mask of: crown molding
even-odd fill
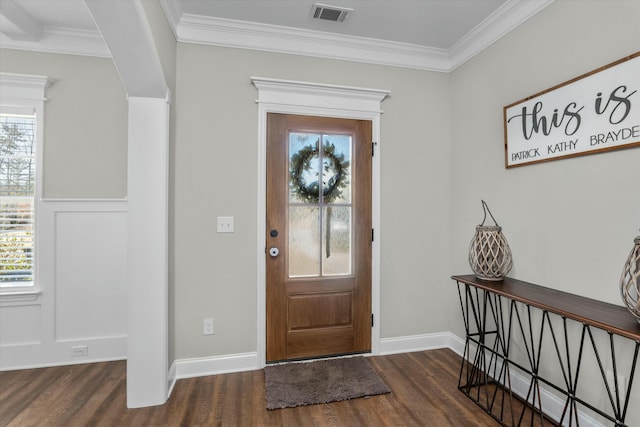
[[[183,13],[180,2],[176,0],[160,0],[161,6],[178,42],[247,49],[341,60],[449,73],[454,70],[548,6],[556,0],[508,0],[490,16],[460,39],[450,49],[441,49],[414,44],[396,42],[265,24],[187,14]],[[13,40],[0,33],[0,47],[5,48],[102,57],[112,57],[99,31],[43,27],[40,41]]]
[[[386,90],[308,82],[258,77],[251,77],[252,82],[259,92],[258,103],[304,107],[326,107],[339,108],[346,110],[380,114],[380,104],[391,92]]]
[[[179,1],[171,0],[160,0],[160,4],[164,14],[175,37],[177,40],[177,28],[179,24],[181,16],[183,15],[183,10],[182,5]]]
[[[2,48],[32,51],[100,57],[109,58],[111,55],[104,41],[100,32],[96,30],[84,30],[61,27],[43,27],[41,37],[38,41],[14,40],[0,33],[0,47]]]
[[[53,82],[45,76],[23,74],[0,72],[0,86],[2,97],[18,97],[27,99],[40,100],[40,101],[44,99],[44,90]]]
[[[446,73],[452,71],[552,3],[555,0],[508,0],[491,15],[447,50],[413,44],[396,42],[287,27],[227,19],[181,14],[175,8],[176,1],[163,0],[165,13],[169,13],[168,21],[175,26],[174,31],[179,42],[248,49],[272,52],[316,57],[426,70]]]
[[[412,44],[395,42],[288,27],[235,20],[183,14],[176,30],[177,38],[179,42],[248,49],[272,52],[369,63],[374,64],[443,71],[449,68],[448,55],[446,50]]]
[[[11,24],[7,27],[3,28],[3,33],[7,34],[11,39],[20,40],[35,41],[39,40],[42,32],[42,26],[30,16],[25,13],[13,0],[3,0],[0,4],[0,15]]]
[[[483,21],[451,46],[449,50],[451,65],[450,72],[464,63],[532,17],[556,0],[509,0]]]

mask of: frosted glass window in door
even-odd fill
[[[322,276],[351,275],[352,251],[352,233],[351,220],[352,208],[348,206],[325,206],[323,209],[323,225],[324,231],[322,234]]]
[[[289,277],[350,275],[352,262],[352,178],[352,150],[353,139],[351,135],[324,133],[290,132],[288,148],[289,193],[289,238],[288,263]]]
[[[319,208],[314,206],[290,206],[289,211],[289,248],[288,252],[289,277],[315,277],[320,275],[320,260],[318,256],[320,249],[320,229]]]

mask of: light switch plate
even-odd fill
[[[213,335],[214,333],[214,324],[212,316],[211,318],[204,318],[203,321],[203,335]]]
[[[234,217],[230,216],[232,217],[217,217],[217,232],[220,233],[233,233],[234,231]]]

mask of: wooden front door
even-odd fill
[[[269,113],[267,117],[266,263],[266,358],[268,362],[364,352],[371,350],[371,201],[372,125],[370,121]]]

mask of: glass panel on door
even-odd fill
[[[288,274],[289,278],[352,275],[352,178],[352,147],[353,139],[352,135],[290,132],[288,148],[289,192],[289,226]]]

